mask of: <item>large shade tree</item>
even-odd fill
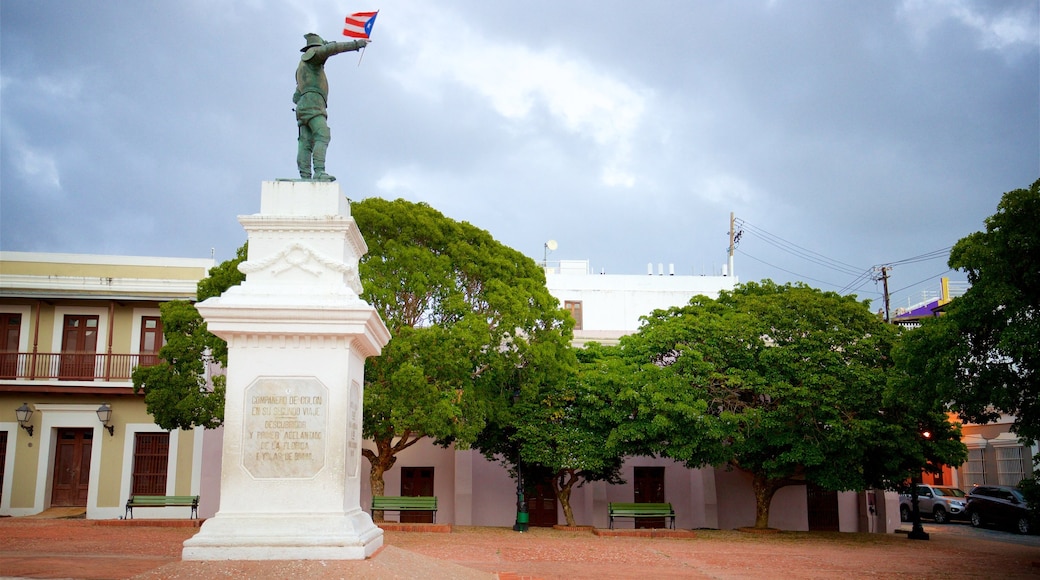
[[[360,274],[366,289],[363,297],[379,311],[393,336],[382,355],[367,360],[363,431],[376,447],[362,451],[371,464],[370,477],[374,496],[384,494],[383,473],[394,465],[397,454],[426,437],[440,444],[471,445],[498,407],[507,403],[513,392],[561,382],[569,372],[571,327],[567,314],[546,289],[544,272],[533,260],[493,239],[487,231],[448,218],[426,204],[370,198],[352,205],[352,212],[370,248],[360,264]]]
[[[971,286],[964,295],[953,300],[946,308],[943,316],[926,322],[934,356],[919,370],[930,383],[943,388],[964,419],[979,423],[994,421],[1003,413],[1015,416],[1013,429],[1022,439],[1040,440],[1040,283],[1040,183],[1039,179],[1027,189],[1017,189],[1004,194],[994,214],[985,220],[986,231],[973,233],[957,242],[950,253],[949,266],[966,272]]]
[[[921,400],[889,381],[896,330],[871,313],[866,302],[800,285],[779,285],[765,280],[722,292],[717,300],[697,296],[686,306],[653,312],[638,333],[621,339],[622,355],[638,367],[642,385],[640,401],[632,410],[633,426],[656,451],[693,467],[716,465],[737,469],[750,475],[756,502],[755,527],[768,527],[771,498],[784,486],[813,483],[830,490],[857,490],[898,480],[924,466],[924,455],[954,462],[963,451],[955,428],[943,419],[942,402]],[[919,436],[925,423],[931,430],[927,450],[922,447]]]
[[[629,375],[620,368],[624,361],[611,354],[613,348],[591,343],[586,348],[576,350],[577,370],[559,381],[532,383],[512,393],[512,403],[500,407],[475,445],[488,459],[500,461],[514,473],[521,472],[528,491],[544,478],[550,481],[568,526],[577,525],[570,500],[574,489],[592,481],[622,483],[620,469],[624,459],[635,448],[620,436],[619,428],[629,419],[617,403],[625,387],[622,379]]]

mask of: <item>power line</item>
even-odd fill
[[[810,277],[781,267],[761,259],[749,254],[745,251],[738,248],[738,250],[742,255],[768,266],[795,276],[803,280],[808,280],[824,284],[830,287],[838,287],[838,285],[830,282]]]
[[[746,232],[781,250],[811,262],[852,276],[858,273],[863,269],[844,262],[831,258],[820,253],[803,247],[745,221],[737,219],[736,222],[742,233]]]
[[[890,294],[895,294],[913,287],[928,281],[942,276],[955,270],[948,269],[944,271],[913,283],[897,290],[891,292]]]
[[[864,269],[852,265],[829,257],[794,243],[741,219],[737,219],[733,222],[738,229],[733,245],[738,246],[743,233],[747,233],[759,240],[780,250],[816,265],[824,267],[842,274],[854,276],[852,280],[838,290],[838,294],[849,294],[855,292],[871,281],[877,283],[881,278],[873,274],[880,271],[884,274],[896,266],[900,266],[924,262],[946,257],[953,245],[914,256],[877,265]],[[834,287],[839,285],[804,275],[768,262],[740,250],[741,254],[765,265],[795,276],[804,280],[808,280]],[[872,294],[887,296],[900,292],[951,271],[947,270],[942,273],[925,279],[893,292],[880,293],[875,290]]]

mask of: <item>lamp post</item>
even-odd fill
[[[529,518],[529,514],[524,496],[523,482],[520,455],[518,450],[517,459],[517,510],[516,521],[512,530],[523,533],[528,530]]]
[[[917,540],[929,540],[929,534],[923,530],[920,515],[919,503],[918,486],[917,481],[911,481],[911,488],[912,524],[912,529],[908,535],[908,539]]]
[[[524,495],[521,452],[519,443],[517,443],[516,459],[517,501],[517,511],[516,520],[512,530],[523,533],[528,530],[529,515]],[[512,392],[512,403],[515,408],[520,399],[520,391],[518,387]]]
[[[912,529],[908,535],[908,539],[917,540],[929,540],[929,534],[924,531],[921,521],[919,502],[918,483],[915,479],[920,479],[920,476],[911,481],[911,496],[912,518]],[[926,441],[931,439],[931,432],[926,430],[921,433],[922,439]]]

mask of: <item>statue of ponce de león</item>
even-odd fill
[[[326,155],[331,136],[327,121],[328,82],[324,69],[325,62],[332,56],[345,52],[356,51],[366,46],[369,41],[363,38],[345,42],[325,41],[317,34],[309,33],[304,35],[307,45],[301,49],[302,55],[296,73],[296,88],[293,99],[299,131],[298,144],[297,163],[301,178],[322,181],[334,181],[335,177],[326,173]]]

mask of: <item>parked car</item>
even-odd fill
[[[972,526],[977,527],[986,524],[993,524],[1003,527],[1009,528],[1022,534],[1028,534],[1032,528],[1033,519],[1024,497],[1019,489],[1011,486],[991,485],[979,485],[970,490],[967,496],[968,503],[967,508],[968,516]]]
[[[938,524],[945,524],[951,519],[966,519],[966,501],[964,492],[956,488],[923,484],[917,484],[917,489],[920,514],[925,517],[930,517]],[[900,516],[902,521],[910,521],[912,514],[912,498],[910,493],[902,493],[900,497]]]

